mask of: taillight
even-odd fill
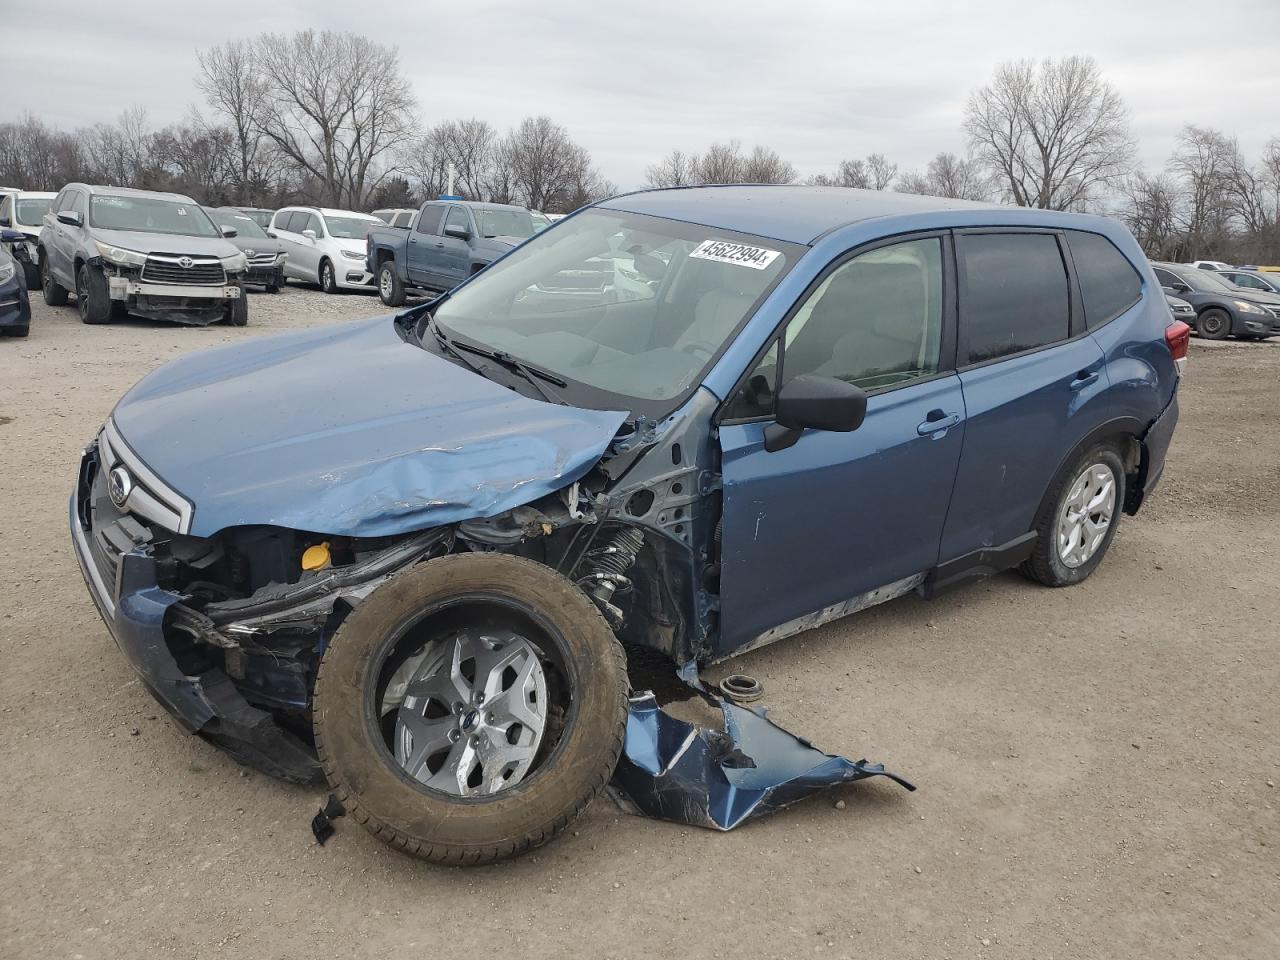
[[[1174,320],[1164,331],[1164,338],[1174,360],[1177,371],[1181,374],[1187,362],[1191,332],[1191,327],[1183,321]]]

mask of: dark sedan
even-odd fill
[[[1193,328],[1202,338],[1217,340],[1232,336],[1248,339],[1260,339],[1280,334],[1280,295],[1256,290],[1242,289],[1215,272],[1177,264],[1153,263],[1154,271],[1165,293],[1190,302],[1196,312]]]
[[[7,336],[24,337],[28,335],[31,317],[25,278],[21,265],[17,263],[4,246],[0,246],[0,334]],[[26,238],[15,230],[0,230],[0,242],[8,244],[21,242]]]
[[[1280,294],[1280,273],[1245,269],[1231,269],[1233,270],[1219,271],[1219,275],[1236,285],[1246,290]]]

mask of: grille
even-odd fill
[[[249,263],[255,265],[272,265],[278,255],[274,252],[257,254],[249,259]]]
[[[155,283],[176,284],[220,285],[225,282],[225,274],[221,261],[213,259],[184,258],[152,255],[148,257],[142,271],[142,280]],[[191,266],[183,266],[179,259],[190,260]]]
[[[1270,313],[1273,317],[1280,318],[1280,306],[1276,306],[1266,305],[1266,308]]]

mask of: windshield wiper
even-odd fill
[[[563,397],[546,387],[542,380],[561,388],[567,387],[567,382],[556,374],[531,366],[503,350],[494,350],[466,343],[456,343],[441,332],[433,316],[430,321],[430,329],[441,348],[464,363],[480,375],[485,376],[485,368],[464,355],[464,351],[495,361],[505,369],[519,375],[534,387],[545,400],[562,405],[568,404]]]

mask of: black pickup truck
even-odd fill
[[[521,206],[463,201],[436,200],[425,203],[414,216],[408,227],[375,226],[367,233],[367,269],[376,276],[379,296],[387,306],[400,306],[410,293],[437,293],[449,290],[535,233],[535,223],[529,211]]]

